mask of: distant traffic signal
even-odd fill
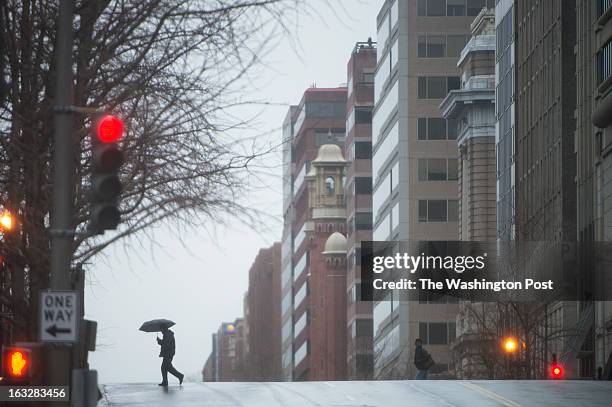
[[[563,378],[564,370],[562,366],[558,363],[557,358],[557,356],[554,352],[552,355],[552,363],[550,369],[551,377],[554,379],[561,379]]]
[[[95,126],[96,133],[92,141],[93,150],[92,159],[92,164],[90,229],[101,232],[107,230],[116,229],[120,221],[120,213],[118,207],[118,201],[122,190],[122,186],[119,176],[119,170],[124,161],[124,155],[120,148],[118,143],[122,139],[125,129],[123,121],[114,115],[104,115]]]

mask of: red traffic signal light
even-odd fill
[[[27,379],[30,377],[31,369],[31,353],[29,349],[14,347],[5,348],[4,357],[4,374],[8,379],[19,380]]]
[[[97,136],[100,141],[104,143],[113,143],[118,142],[122,138],[124,131],[124,124],[122,120],[115,116],[111,115],[106,115],[99,120],[97,127]]]
[[[551,367],[551,375],[553,379],[561,379],[563,376],[563,368],[561,365],[557,364],[553,364]]]

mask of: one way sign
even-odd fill
[[[77,325],[79,313],[79,297],[77,293],[73,291],[50,291],[41,293],[41,306],[40,333],[41,341],[46,342],[77,342]]]

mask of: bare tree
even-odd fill
[[[121,206],[123,223],[118,232],[95,238],[76,238],[74,246],[74,262],[85,262],[115,242],[164,221],[187,226],[209,221],[220,222],[226,214],[240,214],[252,225],[258,220],[258,214],[240,202],[246,179],[245,171],[272,147],[259,144],[256,138],[238,140],[231,131],[244,127],[248,120],[232,117],[232,108],[248,101],[241,98],[238,86],[271,43],[270,39],[281,32],[304,5],[303,0],[76,0],[74,22],[74,105],[116,113],[126,120],[127,134],[123,142],[126,160],[122,176],[124,187]],[[45,0],[7,0],[0,3],[0,37],[4,52],[0,57],[7,85],[0,109],[0,204],[17,215],[19,223],[18,231],[2,240],[7,272],[3,273],[2,305],[10,308],[18,337],[25,338],[35,334],[31,316],[36,315],[36,293],[49,285],[49,235],[52,183],[52,134],[55,69],[54,51],[56,39],[57,2]],[[75,114],[73,144],[77,159],[74,177],[75,206],[74,229],[82,229],[87,222],[91,145],[89,135],[93,117]]]

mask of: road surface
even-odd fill
[[[569,407],[612,406],[612,382],[588,381],[365,381],[358,382],[251,383],[187,383],[182,386],[172,385],[166,390],[154,384],[120,384],[103,386],[104,399],[100,402],[100,406],[195,407],[213,406],[228,407],[403,407],[411,406],[424,407],[434,406],[451,407],[544,407]]]

